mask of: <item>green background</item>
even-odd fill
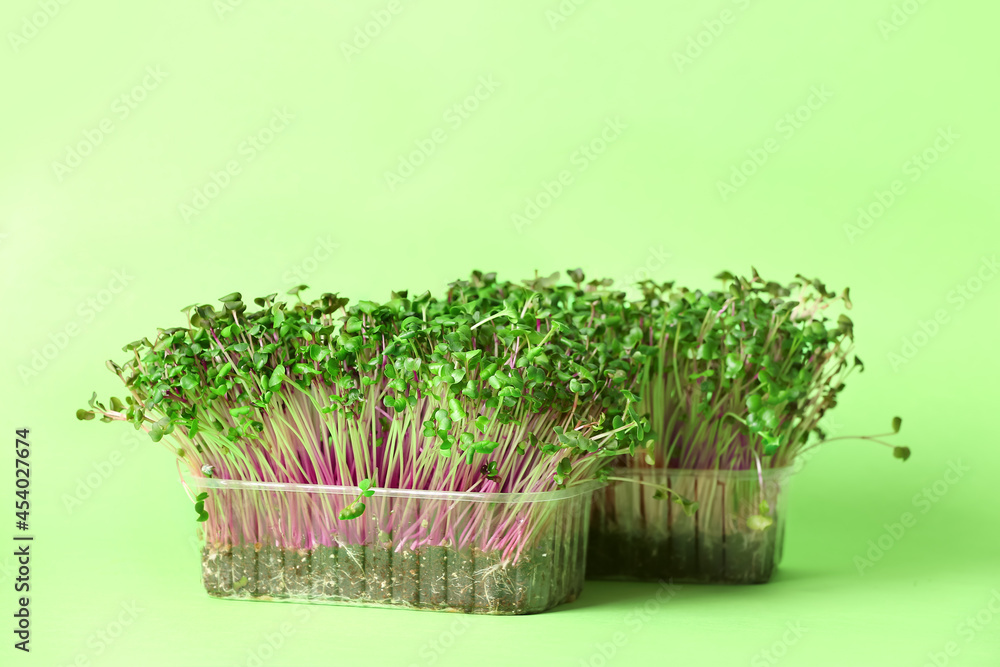
[[[32,428],[33,638],[30,656],[11,649],[12,556],[0,550],[3,664],[94,665],[545,664],[810,665],[995,665],[1000,663],[1000,622],[988,605],[1000,589],[997,488],[998,252],[996,85],[995,2],[852,1],[821,6],[784,0],[694,3],[537,2],[471,3],[401,0],[352,3],[178,2],[157,4],[15,0],[0,11],[3,142],[0,157],[0,270],[3,276],[4,429]],[[589,583],[581,600],[539,617],[495,618],[371,609],[228,602],[209,599],[200,587],[194,517],[169,460],[122,425],[79,424],[72,415],[96,389],[105,396],[117,387],[103,360],[122,358],[121,345],[183,320],[179,308],[238,290],[252,297],[304,283],[357,298],[384,298],[390,289],[437,290],[475,266],[513,278],[576,267],[623,282],[646,277],[707,287],[718,270],[748,271],[752,263],[767,277],[785,281],[800,271],[852,289],[858,353],[868,369],[853,378],[829,426],[836,435],[881,432],[898,413],[913,457],[903,465],[878,446],[849,440],[820,450],[793,481],[785,559],[773,584],[748,588],[686,587],[658,599],[656,586]],[[13,533],[13,477],[5,481],[3,533]],[[390,178],[423,145],[412,174]],[[908,511],[916,522],[900,531],[892,526]]]

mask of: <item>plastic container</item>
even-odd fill
[[[733,471],[655,469],[618,469],[613,476],[629,478],[630,482],[618,482],[594,494],[587,572],[590,579],[749,584],[768,582],[781,558],[785,527],[785,492],[792,472],[790,468],[764,469],[762,489],[757,470]],[[699,502],[694,516],[687,516],[679,503],[653,498],[657,488],[651,485],[666,486],[688,499]],[[761,499],[766,501],[771,524],[762,530],[754,530],[746,524],[749,517],[761,514]]]
[[[378,489],[365,500],[366,509],[358,519],[338,520],[339,511],[359,498],[359,488],[199,479],[190,484],[195,492],[208,492],[204,506],[210,517],[203,523],[202,576],[208,594],[224,598],[310,602],[455,611],[482,614],[524,614],[540,612],[578,597],[583,585],[591,497],[600,483],[588,483],[561,491],[516,494]]]

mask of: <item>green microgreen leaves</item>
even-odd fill
[[[359,518],[364,512],[365,508],[365,504],[358,499],[341,510],[338,515],[338,519],[344,521]]]
[[[285,371],[284,367],[279,365],[272,372],[267,382],[267,387],[271,392],[279,388],[285,379]]]
[[[197,522],[206,522],[210,516],[204,508],[204,504],[208,497],[208,492],[202,492],[196,496],[195,509],[198,515]]]
[[[753,267],[748,278],[725,271],[715,277],[723,282],[723,290],[706,292],[646,281],[640,284],[644,298],[634,306],[641,316],[638,333],[628,321],[619,326],[618,335],[627,340],[651,340],[659,344],[658,360],[650,364],[648,379],[642,384],[642,411],[649,411],[651,422],[676,426],[655,441],[656,459],[673,468],[751,469],[759,465],[778,467],[789,466],[800,453],[826,437],[820,423],[846,385],[844,380],[852,369],[864,370],[860,359],[853,355],[854,323],[846,314],[831,311],[835,301],[848,310],[852,306],[848,289],[837,295],[821,281],[800,275],[788,285],[765,281]],[[910,450],[896,447],[894,455],[905,460]],[[893,420],[893,433],[898,432],[899,420]],[[880,436],[863,438],[882,443]]]
[[[695,515],[699,508],[699,502],[691,500],[686,497],[681,495],[672,489],[662,486],[658,486],[654,492],[653,498],[657,500],[666,500],[671,497],[675,503],[681,506],[682,510],[686,516],[691,517]]]
[[[275,294],[245,300],[237,291],[223,296],[217,305],[192,305],[183,309],[189,326],[160,329],[155,339],[141,338],[125,347],[129,360],[107,365],[129,389],[125,402],[112,398],[110,411],[92,397],[90,409],[77,412],[79,419],[126,420],[164,444],[195,476],[323,483],[359,481],[360,494],[337,514],[345,520],[361,516],[375,486],[394,480],[420,488],[469,488],[486,479],[503,491],[566,486],[588,480],[615,455],[635,451],[650,429],[632,390],[645,362],[658,356],[657,346],[647,344],[623,292],[612,291],[607,280],[584,281],[582,269],[569,273],[572,284],[560,284],[555,274],[519,283],[499,281],[494,273],[473,272],[470,280],[453,282],[443,298],[397,291],[386,302],[360,301],[350,308],[347,300],[329,292],[309,302],[303,299],[304,284],[287,291],[294,303],[281,302]],[[393,469],[370,471],[372,450]],[[627,338],[617,335],[620,326],[627,327]]]
[[[555,273],[515,284],[476,270],[438,297],[394,291],[385,302],[366,300],[353,304],[331,292],[306,302],[303,284],[288,290],[292,304],[273,294],[248,300],[235,291],[215,303],[183,308],[188,326],[159,329],[154,339],[140,338],[122,348],[128,360],[107,366],[125,385],[125,400],[111,397],[108,408],[94,396],[76,415],[80,420],[125,421],[163,445],[196,477],[355,486],[336,516],[344,522],[363,516],[377,487],[515,492],[568,486],[590,479],[614,480],[614,465],[624,460],[655,467],[755,470],[785,466],[824,433],[818,424],[836,403],[849,371],[864,366],[853,354],[854,322],[829,308],[835,302],[852,307],[847,289],[838,296],[818,280],[801,277],[785,286],[762,278],[754,268],[748,278],[720,272],[721,289],[707,292],[644,280],[641,301],[630,302],[606,280],[586,281],[582,269],[571,269],[564,285]],[[751,530],[766,530],[775,522],[764,500],[741,515]],[[699,512],[699,501],[658,486],[653,497],[673,500],[689,517]],[[226,513],[207,511],[208,492],[194,499],[198,518],[210,532]],[[898,416],[890,434],[864,438],[879,442],[901,430]],[[898,446],[892,455],[906,461],[911,450]]]
[[[475,428],[485,435],[487,433],[490,421],[489,417],[482,415],[477,417],[475,421]]]
[[[356,500],[344,507],[340,512],[338,516],[338,520],[351,520],[360,517],[364,512],[366,507],[364,502],[362,502],[362,498],[374,496],[374,491],[371,480],[366,478],[359,482],[360,493]]]
[[[781,446],[780,435],[776,436],[766,433],[761,433],[761,441],[763,446],[762,450],[763,456],[773,456]]]
[[[497,480],[499,475],[498,470],[498,465],[496,461],[487,461],[482,464],[480,471],[483,476],[490,480]]]
[[[572,462],[567,458],[562,458],[558,463],[553,478],[558,488],[563,488],[572,470]]]

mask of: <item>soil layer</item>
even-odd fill
[[[575,557],[570,549],[559,550],[551,536],[535,548],[524,550],[515,561],[504,561],[499,551],[435,546],[396,550],[385,544],[369,547],[357,545],[319,546],[312,549],[297,549],[258,544],[206,545],[202,552],[203,582],[209,594],[219,597],[284,598],[445,610],[484,614],[517,614],[536,613],[577,597],[583,576],[582,557]]]
[[[759,532],[751,531],[717,535],[696,534],[692,532],[673,532],[666,540],[635,535],[623,536],[595,531],[591,533],[586,570],[588,579],[655,581],[672,581],[678,583],[725,583],[742,584],[767,583],[776,569],[775,554],[777,536],[775,529]]]

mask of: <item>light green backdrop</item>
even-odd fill
[[[997,6],[988,2],[723,0],[705,4],[577,0],[494,3],[389,0],[343,3],[208,0],[155,3],[12,0],[0,12],[3,115],[0,161],[0,270],[3,276],[3,436],[11,446],[15,426],[32,428],[32,653],[12,649],[13,549],[0,548],[3,665],[493,665],[955,665],[1000,665],[1000,540],[997,536],[998,253]],[[914,458],[902,465],[880,447],[845,441],[820,451],[794,481],[785,560],[775,582],[761,587],[723,588],[590,584],[579,602],[535,618],[487,618],[382,610],[225,602],[204,595],[191,542],[195,523],[170,461],[126,428],[78,422],[72,416],[95,388],[107,395],[117,382],[102,364],[130,340],[181,322],[180,307],[237,290],[256,296],[302,283],[360,298],[385,297],[390,289],[436,289],[475,266],[515,278],[577,266],[622,281],[646,277],[705,286],[719,269],[748,271],[751,264],[777,280],[801,271],[852,289],[859,354],[869,368],[852,380],[830,426],[836,434],[878,432],[898,413]],[[13,532],[13,476],[4,473],[2,537]]]

